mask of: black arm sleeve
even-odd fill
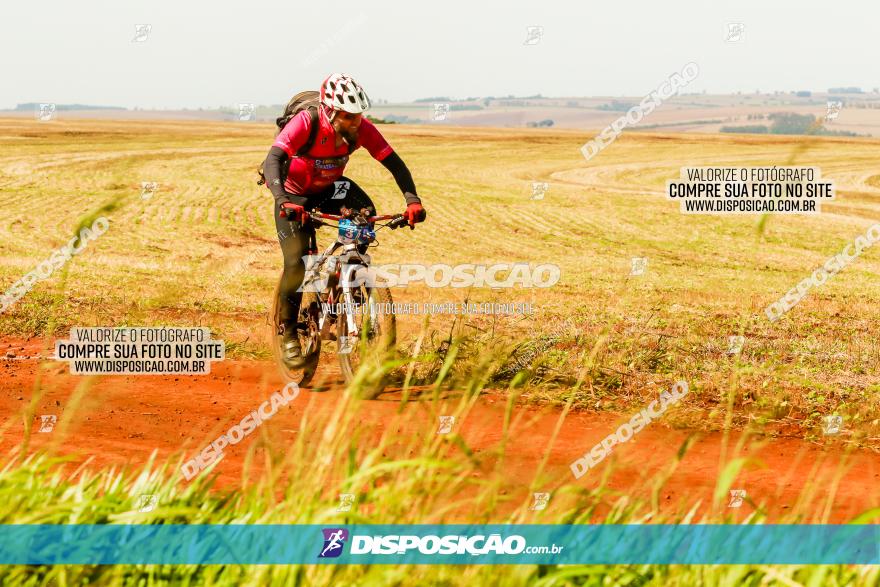
[[[381,162],[392,174],[400,190],[404,193],[407,204],[414,203],[422,203],[417,195],[415,185],[411,174],[403,161],[396,152],[393,152],[381,161]]]
[[[272,146],[263,165],[263,170],[267,185],[276,201],[287,201],[287,195],[284,190],[283,171],[284,164],[287,164],[288,157],[285,151],[278,147]]]

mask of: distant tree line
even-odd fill
[[[638,104],[634,103],[614,100],[610,103],[602,104],[597,107],[598,110],[609,111],[624,112],[629,110]]]
[[[722,126],[720,130],[723,133],[732,133],[755,134],[766,134],[769,132],[769,128],[764,125],[744,125],[742,126],[737,126],[733,127],[729,126]]]
[[[775,134],[782,135],[798,135],[811,134],[827,136],[860,136],[856,133],[848,131],[830,131],[817,124],[815,116],[808,114],[786,113],[773,113],[767,117],[772,123],[769,127],[764,125],[726,126],[721,127],[720,131],[724,133]]]
[[[126,107],[112,106],[101,106],[77,104],[56,104],[56,111],[83,110],[126,110]],[[28,111],[39,110],[40,106],[40,103],[19,103],[14,110],[18,111]]]
[[[387,120],[382,118],[376,117],[370,115],[366,115],[367,120],[368,120],[374,124],[396,124],[397,122],[393,120]]]
[[[520,100],[535,99],[543,99],[544,97],[540,94],[535,94],[537,95],[518,97],[513,95],[494,97],[496,96],[478,97],[468,97],[464,99],[458,100],[445,96],[422,98],[413,101],[417,103],[430,102],[460,102],[475,101],[479,100],[488,106],[488,102],[492,100],[509,100],[516,99]]]
[[[387,114],[382,118],[388,123],[397,123],[406,124],[411,123],[416,124],[423,123],[424,120],[416,118],[412,118],[408,116],[404,115],[399,115]]]

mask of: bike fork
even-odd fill
[[[343,308],[348,308],[349,311],[344,312],[347,323],[347,335],[351,337],[359,337],[358,327],[355,320],[355,302],[350,286],[342,286],[343,301],[344,303]],[[352,283],[352,278],[357,266],[348,267],[343,283]]]

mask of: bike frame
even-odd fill
[[[337,265],[335,275],[340,279],[334,287],[327,283],[322,291],[315,290],[321,303],[319,325],[319,332],[323,332],[328,315],[323,306],[324,301],[320,299],[322,293],[327,295],[326,303],[332,304],[336,301],[333,296],[335,286],[341,291],[344,307],[354,308],[354,298],[351,285],[346,285],[353,283],[352,275],[360,266],[369,267],[371,260],[370,254],[358,252],[358,244],[340,242],[338,238],[323,251],[307,270],[303,278],[303,288],[317,278],[331,258],[339,258],[344,255],[357,257],[360,263],[348,263],[346,267],[347,275],[341,275],[341,270]],[[360,332],[352,312],[344,312],[347,325],[347,330],[350,336],[358,337]],[[378,221],[400,219],[401,215],[366,216],[365,221],[371,225]],[[318,213],[309,213],[310,218],[339,221],[347,217],[324,213]],[[313,252],[317,254],[316,229],[325,224],[322,222],[312,228],[310,237],[315,246]],[[371,311],[371,319],[376,320]],[[341,247],[341,254],[336,254]]]

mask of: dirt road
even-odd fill
[[[59,423],[82,376],[71,376],[66,363],[40,360],[46,353],[41,340],[4,339],[0,341],[0,425],[5,427],[0,443],[4,455],[24,436],[24,411],[30,401],[39,375],[44,392],[34,411],[35,421],[29,451],[59,443],[58,452],[93,458],[94,465],[142,465],[155,449],[161,458],[186,455],[188,459],[284,385],[272,363],[257,361],[216,361],[209,376],[115,376],[98,378],[77,407],[64,435],[38,432],[40,415],[57,415]],[[772,518],[793,510],[817,512],[810,521],[817,521],[827,508],[830,522],[844,522],[880,503],[880,456],[868,451],[845,452],[840,443],[830,442],[823,446],[790,437],[747,444],[742,456],[754,457],[759,464],[745,469],[733,486],[745,490],[748,497],[734,517],[745,516],[761,503]],[[568,466],[618,426],[626,416],[606,413],[570,413],[565,419],[551,450],[539,491],[553,491],[565,483],[594,488],[599,482],[605,467],[613,466],[607,487],[628,496],[649,497],[651,480],[668,465],[690,432],[666,428],[662,421],[651,423],[630,442],[615,447],[613,455],[583,477],[576,480]],[[528,499],[529,486],[549,445],[561,412],[519,405],[505,453],[505,491]],[[661,490],[661,512],[673,514],[702,499],[704,506],[711,503],[723,447],[721,433],[701,434]],[[432,401],[408,402],[402,419],[394,419],[400,404],[400,391],[392,391],[373,401],[359,402],[355,421],[362,434],[381,435],[392,420],[403,434],[437,435],[438,419]],[[493,458],[502,434],[505,399],[501,392],[488,391],[454,427],[477,457]],[[331,387],[321,394],[306,389],[268,423],[278,438],[294,440],[306,409],[312,419],[328,415],[341,399],[343,385],[331,357],[323,372]],[[240,484],[247,440],[230,448],[218,467],[220,487]],[[458,400],[453,393],[439,402],[439,413],[451,413]],[[817,491],[810,504],[797,504],[807,482]]]

